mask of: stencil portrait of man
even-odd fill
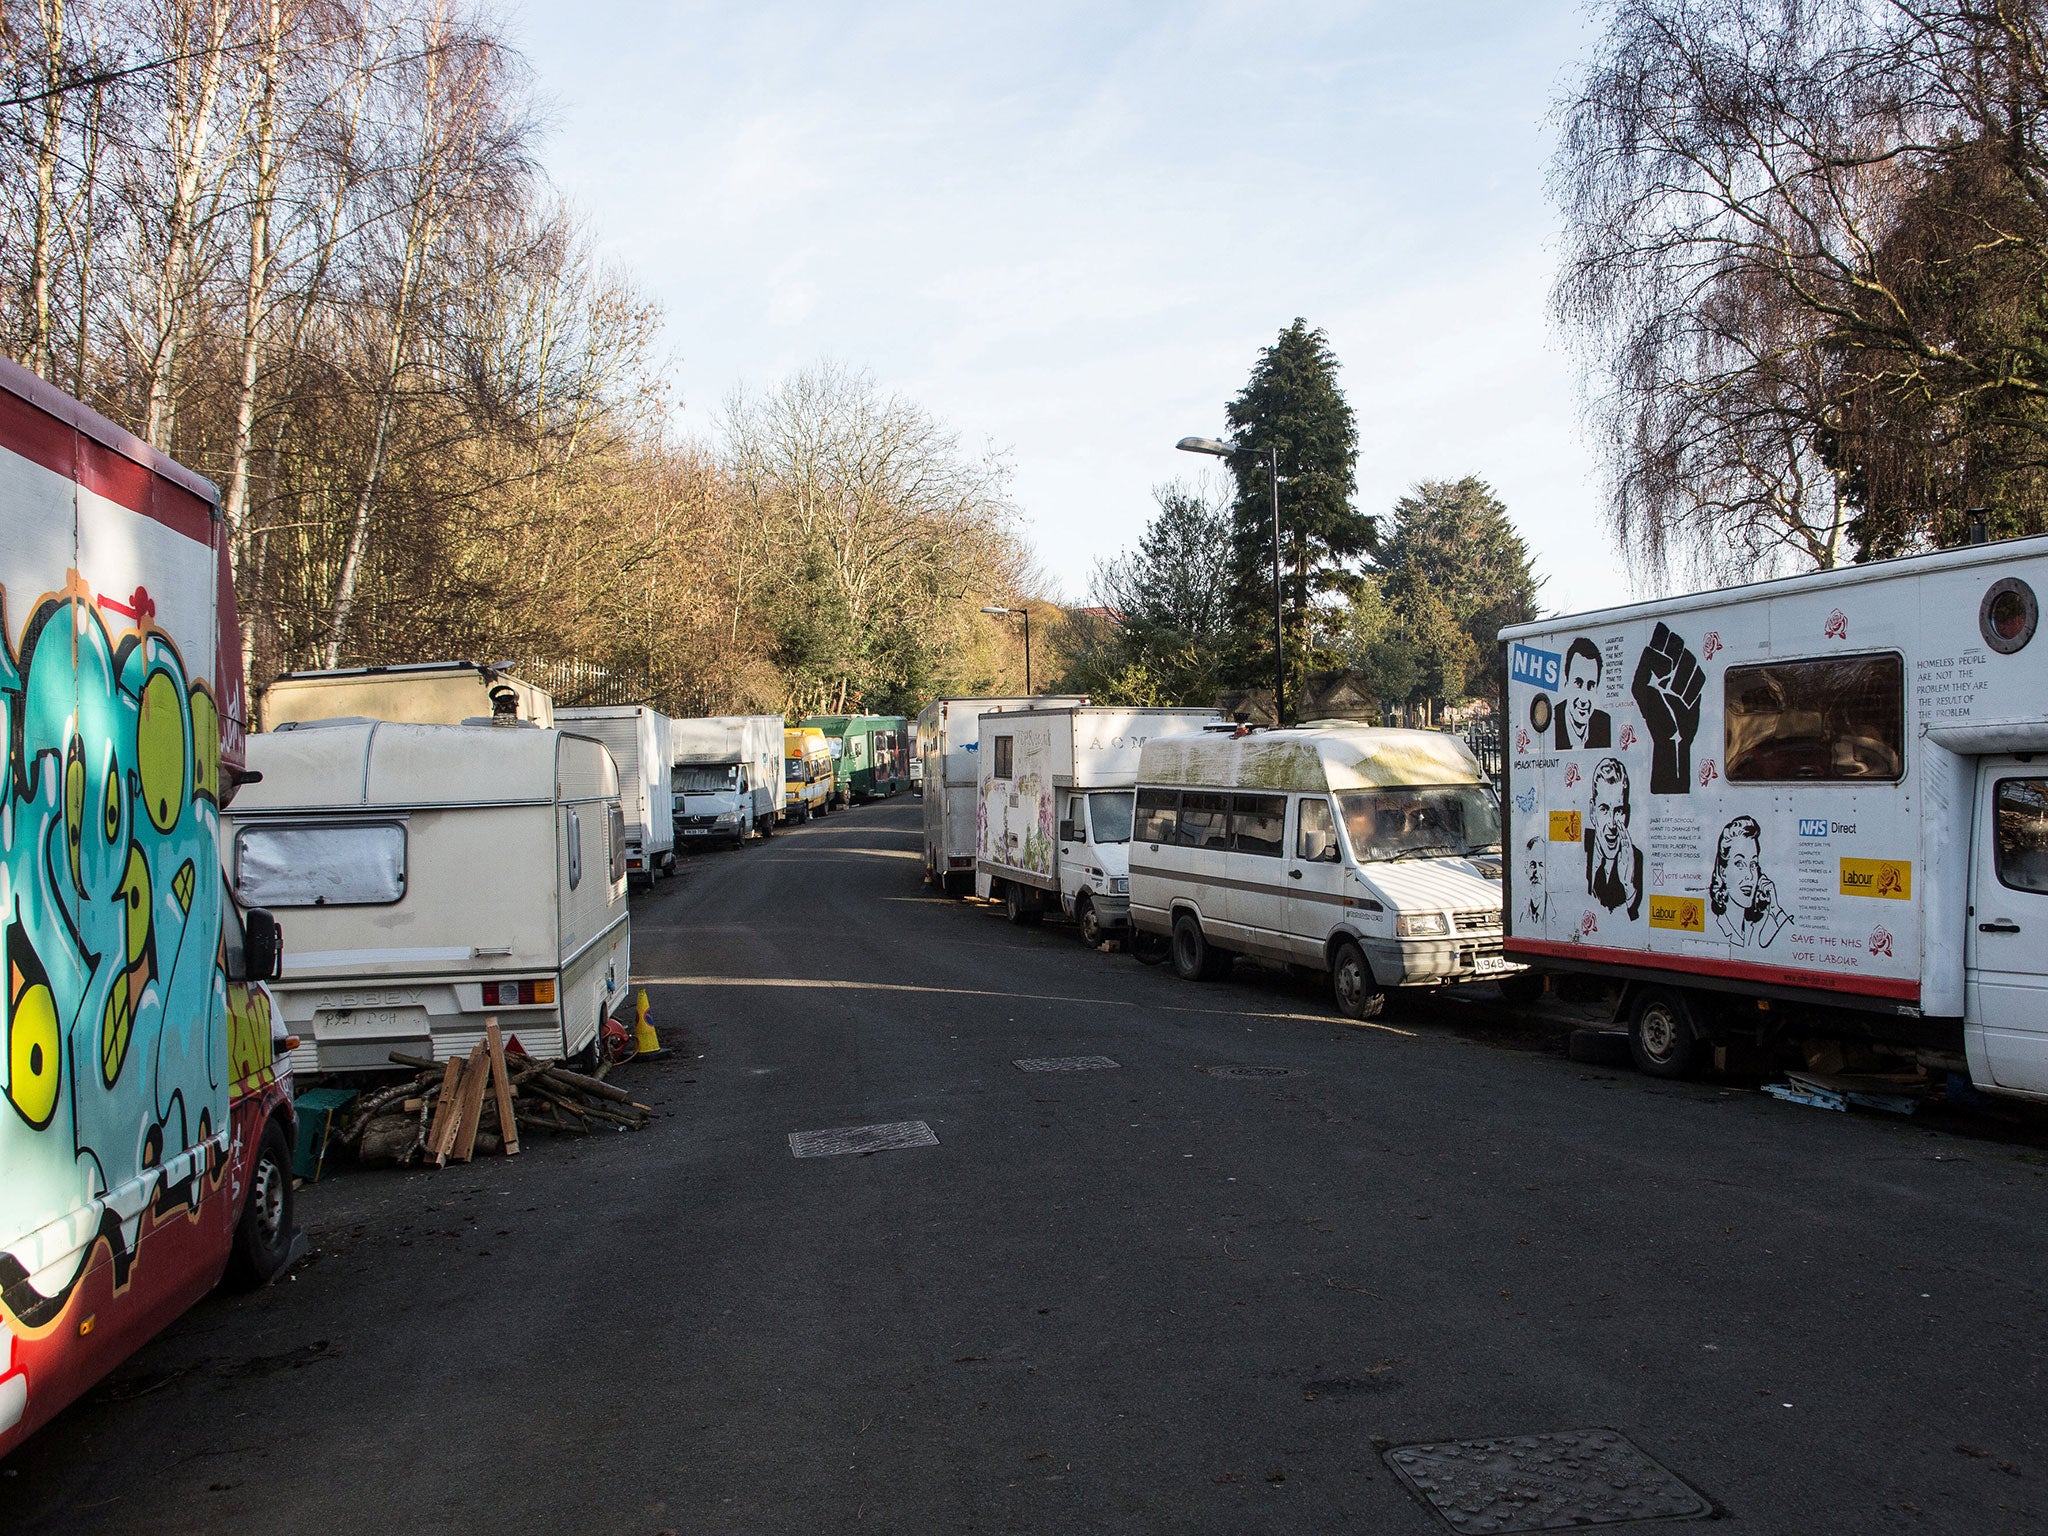
[[[1561,750],[1604,749],[1611,747],[1611,721],[1608,713],[1596,707],[1603,664],[1600,648],[1590,639],[1581,635],[1572,641],[1564,656],[1562,693],[1555,713],[1555,746]]]
[[[1539,829],[1525,840],[1517,923],[1531,930],[1541,930],[1546,921],[1548,908],[1546,863],[1547,841],[1543,830]]]
[[[1644,855],[1629,838],[1632,809],[1628,772],[1620,759],[1607,756],[1596,765],[1590,777],[1591,787],[1588,822],[1584,834],[1588,893],[1610,912],[1625,909],[1629,921],[1639,918],[1643,889]]]
[[[1734,945],[1765,948],[1792,919],[1777,902],[1774,884],[1761,867],[1761,827],[1754,818],[1744,815],[1733,818],[1720,833],[1709,889],[1709,905],[1724,936]]]

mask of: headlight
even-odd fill
[[[1447,936],[1449,931],[1446,917],[1441,913],[1401,914],[1397,919],[1397,935],[1402,938],[1439,937]]]
[[[1112,877],[1110,883],[1112,894],[1128,894],[1129,888],[1129,882],[1128,877]]]
[[[741,819],[741,813],[737,811],[728,811],[718,814],[716,820],[721,823],[736,822]]]

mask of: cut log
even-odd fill
[[[466,1163],[471,1160],[481,1116],[481,1109],[490,1078],[488,1044],[480,1039],[469,1055],[462,1072],[459,1115],[451,1155],[455,1161]]]
[[[409,1161],[419,1144],[419,1123],[412,1115],[383,1115],[369,1122],[358,1140],[356,1155],[361,1162],[368,1164],[399,1163]]]
[[[546,1069],[545,1076],[555,1083],[589,1095],[623,1103],[631,1103],[631,1095],[625,1091],[595,1078],[571,1071],[558,1065],[551,1065]]]
[[[489,1017],[485,1029],[492,1089],[494,1093],[498,1127],[503,1138],[503,1150],[506,1156],[516,1155],[520,1150],[517,1135],[517,1124],[512,1102],[512,1089],[509,1081],[500,1028],[496,1017]]]

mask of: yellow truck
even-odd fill
[[[784,732],[785,782],[784,821],[792,824],[805,822],[827,811],[833,787],[834,762],[829,743],[823,732],[813,728],[786,728]]]

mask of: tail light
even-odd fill
[[[507,1006],[549,1004],[555,1003],[556,985],[553,978],[534,980],[487,982],[482,985],[482,1001],[485,1006]]]

